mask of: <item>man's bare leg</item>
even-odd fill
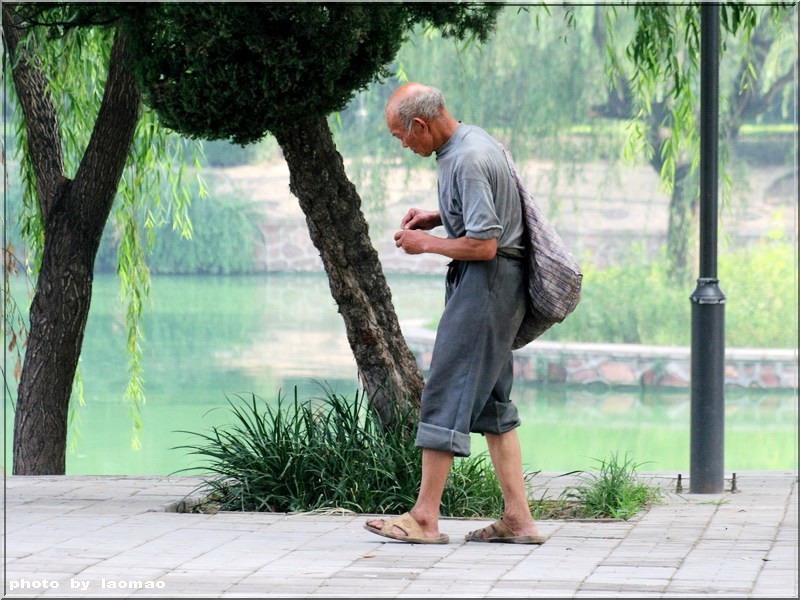
[[[409,511],[411,515],[419,524],[426,537],[436,537],[440,535],[438,527],[441,499],[449,471],[452,465],[454,454],[450,452],[446,452],[429,449],[423,449],[422,466],[422,481],[417,500],[413,508]],[[369,525],[378,529],[382,529],[384,520],[380,519],[368,521]],[[395,527],[393,534],[398,535],[404,535],[403,531]]]
[[[504,498],[504,520],[516,535],[540,535],[532,517],[523,478],[521,450],[516,428],[502,434],[485,434],[491,457],[496,473],[500,482]]]

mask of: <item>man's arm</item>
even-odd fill
[[[395,233],[394,237],[397,247],[403,248],[408,254],[435,253],[440,254],[456,260],[493,260],[497,250],[497,238],[482,239],[467,237],[462,237],[453,239],[436,237],[420,230],[402,230]]]

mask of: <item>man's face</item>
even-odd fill
[[[404,148],[409,148],[414,152],[422,156],[426,157],[431,155],[433,151],[433,142],[429,126],[424,120],[416,118],[414,119],[411,132],[401,124],[398,118],[391,112],[387,117],[387,124],[392,135],[400,140]]]

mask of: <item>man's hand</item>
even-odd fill
[[[432,236],[422,231],[416,230],[407,230],[397,231],[394,235],[397,247],[402,249],[408,254],[420,254],[426,251],[426,243]]]
[[[439,211],[426,211],[416,208],[411,208],[402,220],[401,224],[401,228],[405,230],[430,230],[442,224]]]

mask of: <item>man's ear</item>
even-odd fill
[[[420,118],[416,117],[414,117],[412,123],[413,121],[412,129],[414,125],[419,124],[422,128],[422,132],[429,130],[429,124],[424,120]]]

